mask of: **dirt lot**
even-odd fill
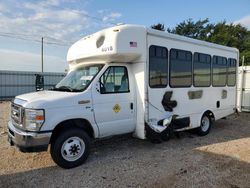
[[[179,138],[174,138],[167,142],[160,144],[152,144],[148,141],[135,139],[128,135],[94,143],[91,155],[85,164],[74,169],[66,170],[62,169],[54,164],[50,156],[49,152],[37,153],[21,153],[14,147],[10,147],[7,141],[6,125],[9,118],[9,103],[6,102],[0,103],[0,187],[73,187],[71,186],[82,187],[203,187],[230,187],[234,188],[241,187],[250,187],[250,113],[243,113],[238,117],[233,115],[224,120],[220,120],[215,123],[209,135],[202,137],[186,132],[181,133]]]

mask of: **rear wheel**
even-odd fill
[[[200,127],[197,128],[197,131],[198,135],[203,136],[207,135],[209,133],[211,126],[211,119],[208,114],[204,114],[201,119],[201,123]]]
[[[51,143],[51,149],[50,151],[52,158],[56,164],[63,168],[72,168],[80,165],[84,163],[88,156],[90,151],[90,140],[89,136],[81,129],[76,128],[69,130],[68,130],[59,134],[57,138]]]

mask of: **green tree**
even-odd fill
[[[213,24],[210,24],[208,18],[207,18],[203,20],[197,20],[199,21],[195,22],[191,19],[189,19],[180,23],[174,28],[172,29],[168,28],[167,30],[168,32],[177,34],[185,36],[192,38],[203,40],[207,40],[207,36],[211,35],[211,31],[213,30],[214,26]]]
[[[240,54],[240,63],[242,63],[243,57],[244,55],[244,65],[250,65],[250,50],[246,50]]]
[[[154,29],[162,31],[165,31],[165,27],[164,24],[158,23],[159,24],[152,25],[151,28]]]
[[[243,55],[245,56],[245,64],[250,64],[250,31],[245,27],[239,24],[236,25],[231,23],[231,24],[226,23],[226,21],[220,22],[216,24],[209,23],[209,19],[205,19],[196,21],[196,22],[191,19],[189,19],[178,24],[176,27],[167,29],[168,32],[181,35],[192,38],[208,41],[214,43],[236,48],[239,49],[241,60]],[[150,27],[160,30],[165,30],[164,24],[159,23]]]
[[[208,36],[207,40],[211,42],[227,46],[234,47],[238,48],[240,52],[242,52],[246,50],[250,50],[250,31],[246,30],[248,29],[244,27],[238,24],[239,25],[228,24],[227,25],[225,21],[223,22],[216,24],[210,36]]]

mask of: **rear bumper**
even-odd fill
[[[11,146],[12,145],[13,146],[14,145],[20,149],[20,151],[25,152],[36,152],[45,151],[48,149],[49,141],[50,143],[50,138],[52,134],[52,132],[40,133],[26,132],[16,128],[17,127],[14,127],[10,120],[8,123],[8,140]]]

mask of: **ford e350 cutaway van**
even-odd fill
[[[239,57],[239,53],[237,49],[188,38],[135,25],[120,25],[106,29],[85,37],[73,44],[68,51],[67,58],[69,66],[69,71],[65,78],[58,83],[53,89],[30,93],[18,96],[11,102],[11,119],[8,124],[8,136],[10,144],[16,146],[24,152],[46,151],[50,144],[50,152],[55,163],[64,168],[71,168],[82,164],[88,157],[90,150],[90,140],[128,133],[132,133],[136,138],[162,141],[168,140],[171,132],[195,129],[200,136],[208,134],[213,121],[232,114],[236,109],[236,75]]]

